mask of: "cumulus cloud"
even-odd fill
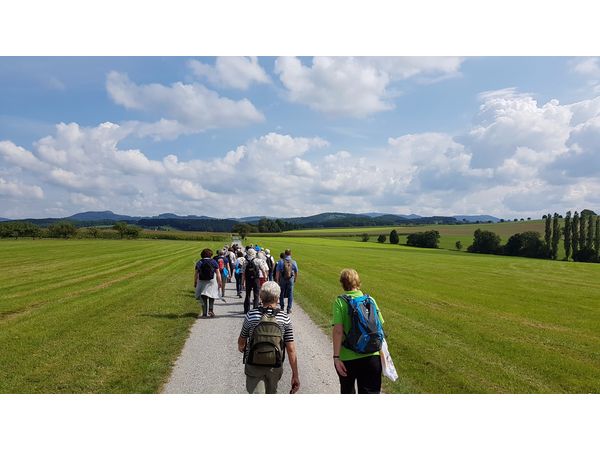
[[[295,57],[281,57],[276,60],[275,71],[286,89],[290,101],[306,105],[313,109],[330,115],[362,118],[378,112],[394,109],[393,98],[396,94],[394,90],[388,89],[392,81],[403,80],[420,75],[424,77],[431,76],[443,77],[458,73],[463,58],[448,57],[314,57],[310,66],[304,65],[300,59]]]
[[[203,214],[221,217],[261,214],[291,216],[336,210],[355,212],[378,210],[385,212],[432,214],[465,213],[488,213],[506,217],[544,213],[546,209],[561,210],[598,206],[600,186],[600,98],[564,105],[555,100],[539,104],[531,94],[506,89],[482,94],[480,109],[469,129],[460,135],[436,132],[416,133],[390,137],[383,147],[359,152],[342,149],[317,136],[292,136],[272,132],[248,140],[217,157],[184,160],[174,153],[155,160],[141,149],[124,147],[124,139],[133,132],[127,125],[104,123],[94,127],[83,127],[75,123],[58,124],[54,133],[41,139],[28,149],[7,141],[0,142],[0,170],[3,205],[10,203],[14,212],[17,198],[27,198],[27,205],[42,205],[37,210],[48,210],[49,206],[72,212],[86,208],[104,208],[141,215],[172,211],[183,214]]]
[[[0,196],[18,199],[44,199],[44,193],[42,188],[36,185],[29,185],[19,182],[11,182],[0,177]]]
[[[198,77],[205,79],[213,85],[243,90],[247,90],[253,83],[262,84],[269,83],[270,79],[263,68],[260,65],[257,57],[228,56],[220,57],[216,57],[215,66],[205,64],[197,60],[190,60],[188,64],[193,73]]]
[[[107,91],[114,102],[128,109],[141,111],[147,113],[165,115],[155,123],[149,124],[141,122],[132,121],[128,123],[129,127],[135,129],[141,136],[153,136],[159,138],[173,138],[183,133],[190,134],[197,133],[214,128],[236,127],[264,121],[264,116],[248,99],[234,100],[224,97],[200,84],[185,84],[179,81],[169,86],[156,83],[143,85],[139,85],[130,80],[126,74],[113,71],[108,74],[106,84]]]
[[[596,57],[589,57],[587,58],[578,58],[572,62],[572,70],[576,73],[585,76],[600,78],[600,58]]]

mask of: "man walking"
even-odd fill
[[[245,289],[244,312],[245,314],[249,312],[250,308],[250,294],[253,293],[253,308],[257,308],[259,301],[259,293],[260,285],[259,287],[260,268],[256,260],[256,250],[252,248],[247,249],[246,262],[242,268],[242,285]]]
[[[292,313],[293,299],[293,293],[294,285],[298,279],[298,266],[295,260],[292,259],[292,253],[290,249],[286,249],[284,253],[284,259],[278,262],[276,268],[276,279],[281,289],[281,291],[279,303],[282,310],[284,309],[284,299],[288,297],[287,314]]]
[[[283,361],[287,351],[287,357],[292,373],[290,394],[296,393],[300,386],[296,352],[291,321],[288,315],[276,308],[281,288],[272,280],[264,283],[260,291],[260,299],[263,305],[247,313],[238,340],[238,350],[244,353],[246,384],[247,393],[262,393],[273,394],[277,393],[277,386],[283,372]]]

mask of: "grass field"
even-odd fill
[[[298,298],[323,328],[329,330],[331,302],[340,291],[338,280],[339,270],[348,266],[356,268],[362,276],[364,290],[376,298],[382,309],[391,350],[400,378],[396,383],[385,386],[390,392],[469,393],[525,393],[600,392],[600,265],[471,254],[453,251],[426,249],[318,238],[265,238],[261,242],[277,252],[289,245],[302,270],[296,292]]]
[[[0,393],[64,393],[68,392],[137,393],[156,392],[169,375],[171,364],[177,356],[199,311],[192,289],[193,264],[203,244],[198,242],[159,241],[62,240],[22,240],[18,241],[0,241],[0,360]],[[209,247],[218,247],[218,243],[210,242]]]
[[[388,392],[425,393],[600,393],[600,265],[471,254],[456,251],[423,249],[348,240],[286,236],[251,238],[277,253],[290,246],[302,270],[295,296],[316,322],[329,332],[331,303],[340,290],[337,276],[343,267],[354,267],[361,273],[364,290],[374,296],[382,308],[387,336],[400,378],[396,383],[385,383]],[[156,392],[169,375],[170,365],[175,359],[199,310],[191,290],[192,266],[203,244],[199,242],[148,240],[132,241],[90,240],[0,241],[0,367],[0,392]],[[209,242],[209,248],[219,247],[217,242]]]

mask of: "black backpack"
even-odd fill
[[[205,281],[212,280],[214,276],[215,272],[215,270],[213,266],[210,262],[212,260],[206,259],[208,260],[202,260],[200,264],[199,271],[199,279]]]
[[[265,367],[281,367],[285,357],[285,347],[282,330],[276,320],[276,317],[280,310],[276,309],[269,310],[261,307],[259,309],[263,315],[253,331],[246,360],[246,364]]]
[[[269,272],[271,272],[273,271],[273,267],[274,265],[272,257],[269,255],[266,260],[268,266]]]
[[[255,258],[251,260],[247,260],[247,264],[246,265],[245,270],[246,282],[250,281],[255,280],[258,276],[257,270],[255,262]]]

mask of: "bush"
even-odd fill
[[[599,262],[593,249],[586,247],[583,248],[578,250],[573,253],[573,260],[579,262]]]
[[[440,237],[439,232],[435,230],[430,231],[413,233],[407,236],[407,245],[409,246],[425,248],[438,248],[439,241]]]
[[[455,246],[455,248],[459,251],[461,251],[463,247],[463,245],[461,241],[459,240],[460,241],[456,241]]]
[[[41,237],[42,231],[40,227],[32,223],[28,222],[4,222],[0,224],[0,238],[13,238],[17,239],[20,237],[30,237],[34,239],[37,237]]]
[[[389,240],[391,244],[399,244],[399,237],[397,232],[395,229],[391,231],[390,234]]]
[[[377,239],[379,243],[385,243],[387,237],[385,236],[387,235],[381,234],[380,234]]]
[[[474,233],[474,240],[472,245],[468,247],[467,251],[474,253],[495,254],[499,254],[502,250],[500,246],[501,238],[495,233],[489,230],[485,230],[477,229]]]

